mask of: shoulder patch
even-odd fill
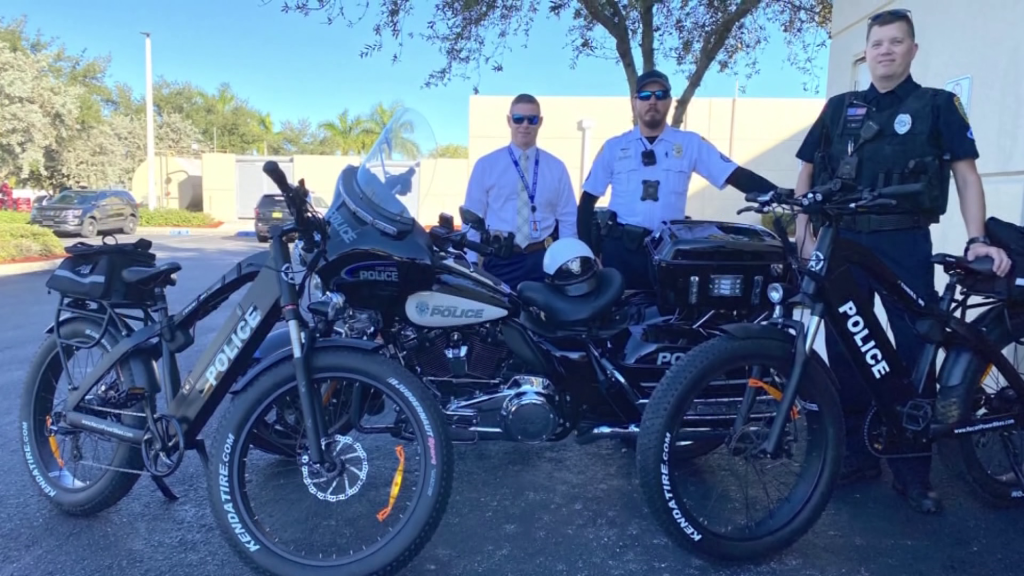
[[[954,99],[954,103],[957,109],[965,121],[969,123],[969,119],[965,109],[961,100],[959,96],[954,94],[953,99]]]

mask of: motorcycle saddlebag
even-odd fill
[[[776,235],[764,227],[748,224],[687,219],[672,221],[646,241],[655,269],[658,304],[663,313],[682,312],[702,315],[712,311],[728,311],[745,315],[772,309],[766,293],[768,283],[781,280],[785,269],[784,245]]]
[[[121,275],[123,270],[132,267],[155,268],[157,256],[150,251],[152,242],[142,238],[131,244],[101,244],[97,245],[79,242],[64,249],[68,255],[46,281],[46,287],[66,297],[108,302],[139,302],[148,301],[151,295],[142,289],[125,283]]]
[[[963,285],[965,289],[973,293],[992,296],[1016,302],[1024,302],[1024,227],[1010,223],[994,217],[989,217],[986,222],[986,234],[993,245],[1001,248],[1006,252],[1012,263],[1009,273],[1003,277],[984,277],[976,275],[967,275],[963,280]]]

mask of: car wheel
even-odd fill
[[[267,243],[269,242],[269,238],[270,237],[266,236],[257,235],[257,238],[258,242],[263,243]]]
[[[89,238],[95,237],[98,231],[98,225],[95,219],[87,218],[83,224],[80,233],[82,237]]]
[[[131,235],[135,233],[137,229],[138,225],[138,219],[134,216],[129,216],[126,223],[122,229],[123,233],[127,235]]]

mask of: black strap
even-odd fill
[[[934,217],[929,215],[909,214],[864,214],[844,217],[839,223],[839,228],[860,232],[884,231],[923,228],[927,228],[938,220]]]

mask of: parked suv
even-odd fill
[[[291,223],[294,219],[288,209],[283,196],[279,194],[266,194],[261,197],[254,211],[255,221],[254,227],[257,240],[262,243],[269,242],[269,227],[274,224],[282,225]],[[329,206],[324,199],[311,193],[310,198],[317,211],[323,214],[328,210]],[[290,236],[286,241],[292,241],[295,236]]]
[[[30,223],[50,229],[56,233],[65,233],[78,234],[87,238],[94,237],[100,232],[119,230],[126,234],[132,234],[136,231],[139,219],[138,206],[134,198],[129,192],[122,190],[66,190],[58,194],[45,204],[33,206],[30,217]]]

